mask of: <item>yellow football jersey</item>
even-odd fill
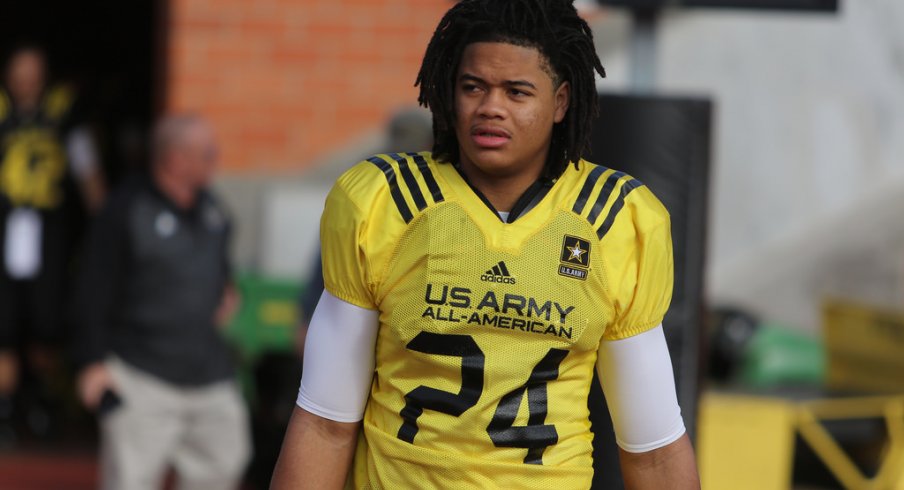
[[[670,302],[673,279],[669,213],[646,187],[628,175],[583,161],[568,167],[538,204],[510,223],[504,223],[451,165],[434,161],[430,153],[377,155],[347,171],[328,196],[321,226],[325,288],[335,296],[360,307],[379,310],[380,325],[376,348],[376,368],[350,482],[353,488],[588,488],[592,477],[592,446],[587,399],[601,339],[624,339],[660,324]]]
[[[56,86],[47,91],[41,101],[41,109],[37,117],[23,120],[15,116],[10,97],[0,88],[0,194],[14,206],[25,206],[43,210],[57,209],[64,204],[67,173],[67,157],[60,139],[59,126],[71,109],[74,99],[74,92],[66,86]]]

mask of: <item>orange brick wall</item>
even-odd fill
[[[166,52],[166,110],[194,110],[210,118],[216,126],[222,145],[223,166],[229,171],[278,172],[302,169],[324,154],[339,149],[367,131],[381,128],[393,110],[403,105],[416,105],[416,89],[412,86],[427,42],[442,14],[454,3],[450,0],[170,0]]]

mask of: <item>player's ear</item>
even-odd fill
[[[554,122],[559,123],[563,120],[569,107],[570,97],[570,85],[568,81],[563,81],[556,90],[554,98],[555,102],[555,107]]]

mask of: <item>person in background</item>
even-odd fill
[[[78,328],[73,354],[79,367],[78,390],[84,405],[98,413],[101,433],[101,486],[105,489],[158,489],[168,467],[173,466],[184,488],[225,489],[237,487],[250,454],[247,411],[236,383],[232,354],[221,332],[236,309],[238,299],[232,287],[228,262],[230,223],[225,210],[208,188],[219,158],[213,130],[205,120],[195,115],[170,115],[155,126],[150,174],[129,180],[110,197],[90,231],[77,284],[74,322]]]
[[[46,58],[41,48],[23,45],[13,50],[8,60],[0,92],[0,264],[0,445],[15,443],[13,395],[18,392],[22,368],[34,375],[24,394],[30,399],[23,403],[29,428],[38,435],[47,431],[50,418],[44,405],[52,398],[47,382],[59,369],[60,354],[57,349],[62,337],[63,311],[68,291],[70,264],[86,210],[96,211],[104,197],[104,184],[91,131],[73,116],[75,92],[66,85],[50,85]]]

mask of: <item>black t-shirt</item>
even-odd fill
[[[167,381],[182,385],[200,385],[228,378],[233,372],[231,353],[219,329],[214,323],[214,316],[229,278],[228,251],[230,225],[226,211],[209,191],[201,191],[192,209],[181,209],[168,199],[154,184],[150,177],[142,176],[127,181],[112,195],[90,230],[75,293],[74,321],[77,327],[74,343],[76,360],[81,364],[99,361],[112,352],[133,366]]]

